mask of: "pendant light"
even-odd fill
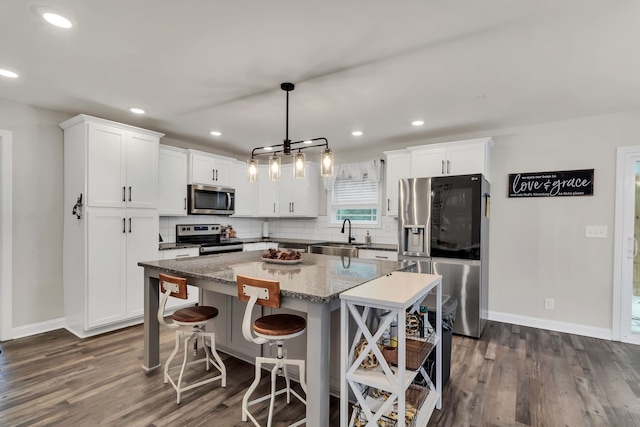
[[[279,180],[281,176],[281,168],[282,164],[281,157],[277,156],[276,153],[282,153],[286,156],[291,154],[292,148],[297,151],[293,157],[293,179],[304,179],[306,172],[306,159],[305,154],[300,150],[316,147],[325,147],[321,152],[321,175],[327,177],[333,175],[333,151],[329,148],[327,139],[322,137],[291,142],[288,135],[289,119],[289,93],[295,89],[295,84],[286,82],[281,84],[281,89],[286,92],[286,118],[285,137],[283,144],[261,147],[257,147],[252,150],[251,159],[247,160],[247,174],[249,182],[257,181],[258,163],[254,156],[270,154],[269,161],[269,178],[272,180]]]

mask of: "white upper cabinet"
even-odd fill
[[[271,181],[269,178],[269,170],[268,165],[258,165],[258,173],[257,182],[251,183],[257,187],[257,217],[277,217],[279,212],[278,207],[278,181]]]
[[[320,176],[320,169],[318,164],[306,162],[304,178],[295,178],[293,174],[293,164],[282,165],[281,177],[278,183],[278,204],[280,217],[316,217],[318,214],[318,207]]]
[[[410,171],[411,163],[410,153],[404,150],[400,150],[398,151],[392,151],[384,152],[387,158],[386,169],[386,202],[384,208],[386,215],[393,216],[398,216],[398,201],[399,179],[408,177],[408,172]]]
[[[88,137],[86,138],[88,167],[87,172],[87,205],[95,207],[114,207],[157,208],[158,154],[159,134],[153,132],[147,133],[130,130],[118,124],[112,124],[106,121],[95,121],[80,122],[76,120],[76,125],[86,125],[88,130]],[[81,143],[84,143],[84,137],[78,133],[82,139]]]
[[[159,156],[158,191],[158,210],[160,216],[187,216],[187,155],[186,150],[170,146],[160,145]]]
[[[233,159],[214,155],[207,153],[194,150],[189,150],[189,184],[200,184],[224,187],[233,187],[234,183],[233,176]]]
[[[490,182],[489,152],[493,142],[491,138],[479,138],[475,139],[411,147],[407,149],[411,154],[410,177],[430,177],[473,174],[482,173]]]
[[[233,216],[238,217],[255,217],[257,212],[257,182],[249,182],[247,172],[247,166],[245,162],[236,161],[233,168],[234,172],[235,192],[235,212]]]

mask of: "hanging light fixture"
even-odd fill
[[[247,162],[248,172],[248,181],[255,182],[257,178],[258,163],[254,156],[269,154],[269,178],[272,180],[279,180],[281,175],[281,158],[275,154],[282,152],[285,155],[290,155],[292,149],[297,150],[294,156],[293,165],[293,174],[295,178],[304,178],[306,173],[306,159],[305,155],[301,150],[314,147],[324,147],[321,153],[321,176],[333,176],[333,152],[329,148],[327,139],[323,137],[291,142],[288,135],[289,115],[289,92],[294,90],[295,84],[286,82],[281,84],[281,89],[286,92],[286,132],[283,144],[261,147],[257,147],[252,150],[251,157]]]

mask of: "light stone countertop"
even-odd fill
[[[341,292],[397,270],[408,269],[413,263],[395,261],[363,259],[304,253],[301,263],[290,265],[276,264],[262,261],[261,256],[265,251],[250,251],[211,255],[192,258],[138,262],[139,266],[155,269],[159,271],[190,278],[201,279],[236,286],[236,275],[242,275],[257,278],[280,281],[282,295],[314,302],[327,303],[337,298]]]

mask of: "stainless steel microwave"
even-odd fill
[[[202,185],[188,185],[188,214],[207,214],[230,215],[235,213],[235,190],[231,188]]]

